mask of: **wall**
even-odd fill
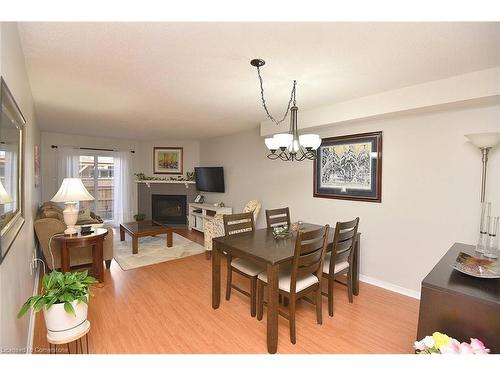
[[[238,212],[249,199],[260,199],[264,209],[290,206],[292,219],[334,225],[337,220],[347,220],[359,216],[362,235],[361,273],[365,279],[410,295],[418,295],[421,280],[454,242],[474,243],[478,232],[481,161],[480,152],[465,140],[463,134],[487,131],[500,131],[500,105],[496,104],[371,120],[367,120],[323,128],[319,133],[323,137],[383,130],[383,174],[382,203],[373,203],[313,198],[312,162],[293,163],[267,160],[267,151],[257,129],[228,136],[202,141],[200,156],[204,166],[225,166],[226,193],[205,194],[210,202],[223,201]],[[500,215],[500,147],[490,153],[488,190],[489,200],[493,201],[495,214]],[[258,221],[258,227],[266,226],[263,212]]]
[[[33,149],[35,144],[40,144],[40,134],[35,119],[35,109],[33,103],[30,86],[25,67],[24,57],[20,43],[16,23],[0,23],[1,42],[0,47],[0,73],[4,78],[27,121],[26,127],[25,158],[25,222],[8,253],[0,266],[0,351],[25,351],[27,343],[30,320],[30,314],[19,320],[15,317],[22,304],[32,293],[34,286],[34,276],[30,274],[29,265],[35,246],[33,226],[33,219],[40,201],[40,189],[34,187],[34,162]]]
[[[49,132],[42,132],[42,145],[41,149],[42,171],[42,200],[46,201],[50,200],[58,189],[57,182],[57,149],[51,148],[51,145],[64,145],[80,147],[103,148],[123,150],[134,150],[136,153],[131,155],[132,166],[131,173],[135,173],[142,172],[149,176],[153,176],[153,147],[157,146],[170,147],[183,147],[184,167],[184,177],[186,171],[193,171],[195,166],[199,165],[199,141],[187,141],[169,140],[150,142],[142,142],[124,139],[104,137],[96,137],[73,135]],[[134,207],[137,207],[137,185],[133,183],[132,190]],[[158,177],[169,177],[174,175],[154,175]]]

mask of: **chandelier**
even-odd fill
[[[298,107],[296,105],[296,82],[294,79],[292,89],[288,105],[282,119],[277,120],[269,113],[264,96],[263,81],[260,72],[260,67],[264,65],[265,61],[261,59],[254,59],[249,63],[257,69],[258,77],[260,82],[261,96],[262,104],[268,118],[277,125],[281,124],[287,117],[290,111],[290,125],[288,133],[279,133],[270,138],[265,138],[265,144],[270,152],[267,157],[272,160],[279,159],[285,161],[291,161],[316,160],[316,151],[321,143],[321,138],[315,134],[306,134],[298,135],[297,118]]]

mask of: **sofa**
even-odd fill
[[[39,209],[34,223],[35,231],[37,237],[48,267],[50,269],[57,269],[61,267],[61,250],[58,241],[51,241],[52,236],[63,232],[66,228],[64,222],[62,209],[56,203],[50,202],[45,202]],[[113,257],[113,232],[112,227],[103,224],[103,221],[93,213],[89,211],[87,216],[83,215],[82,219],[77,222],[77,225],[89,225],[100,226],[108,229],[108,235],[105,237],[103,245],[103,258],[107,268],[110,268]],[[70,253],[70,267],[87,265],[92,263],[92,246],[87,246],[78,248],[71,248]],[[49,248],[49,241],[51,247],[54,263],[52,265],[52,259]]]

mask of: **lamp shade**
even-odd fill
[[[469,139],[472,144],[479,148],[492,148],[496,146],[500,143],[500,133],[476,133],[472,134],[466,134],[465,137]]]
[[[5,204],[12,203],[13,201],[12,197],[10,195],[6,190],[3,185],[1,181],[0,182],[0,204]]]
[[[265,138],[265,143],[268,149],[271,150],[276,150],[279,148],[277,140],[274,138]]]
[[[84,186],[80,178],[65,178],[62,183],[58,191],[50,201],[57,202],[74,202],[83,201],[94,200],[94,198],[87,190]]]
[[[285,147],[283,148],[289,147],[292,143],[293,139],[293,135],[289,133],[281,133],[273,136],[273,137],[276,141],[277,146],[280,147]]]
[[[315,150],[320,146],[321,142],[321,138],[316,134],[305,134],[299,136],[299,141],[302,146],[308,148]]]

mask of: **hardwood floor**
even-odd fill
[[[123,271],[115,261],[106,273],[105,285],[101,288],[95,288],[90,302],[88,318],[92,325],[89,337],[90,353],[267,353],[266,340],[266,319],[259,321],[249,315],[249,298],[236,292],[232,293],[230,301],[221,300],[221,307],[214,311],[211,306],[211,262],[202,254],[127,271]],[[360,283],[360,295],[349,305],[346,288],[338,283],[335,290],[335,315],[331,319],[327,313],[327,298],[323,298],[323,325],[316,324],[315,306],[303,301],[297,304],[297,342],[294,346],[289,339],[288,321],[280,317],[278,353],[413,353],[412,346],[415,339],[418,313],[418,301],[414,299],[364,283]],[[34,352],[43,352],[48,346],[43,316],[40,312],[36,318],[34,344]],[[203,245],[203,235],[195,231],[175,230],[180,234]],[[248,281],[235,275],[234,280],[248,289]]]

